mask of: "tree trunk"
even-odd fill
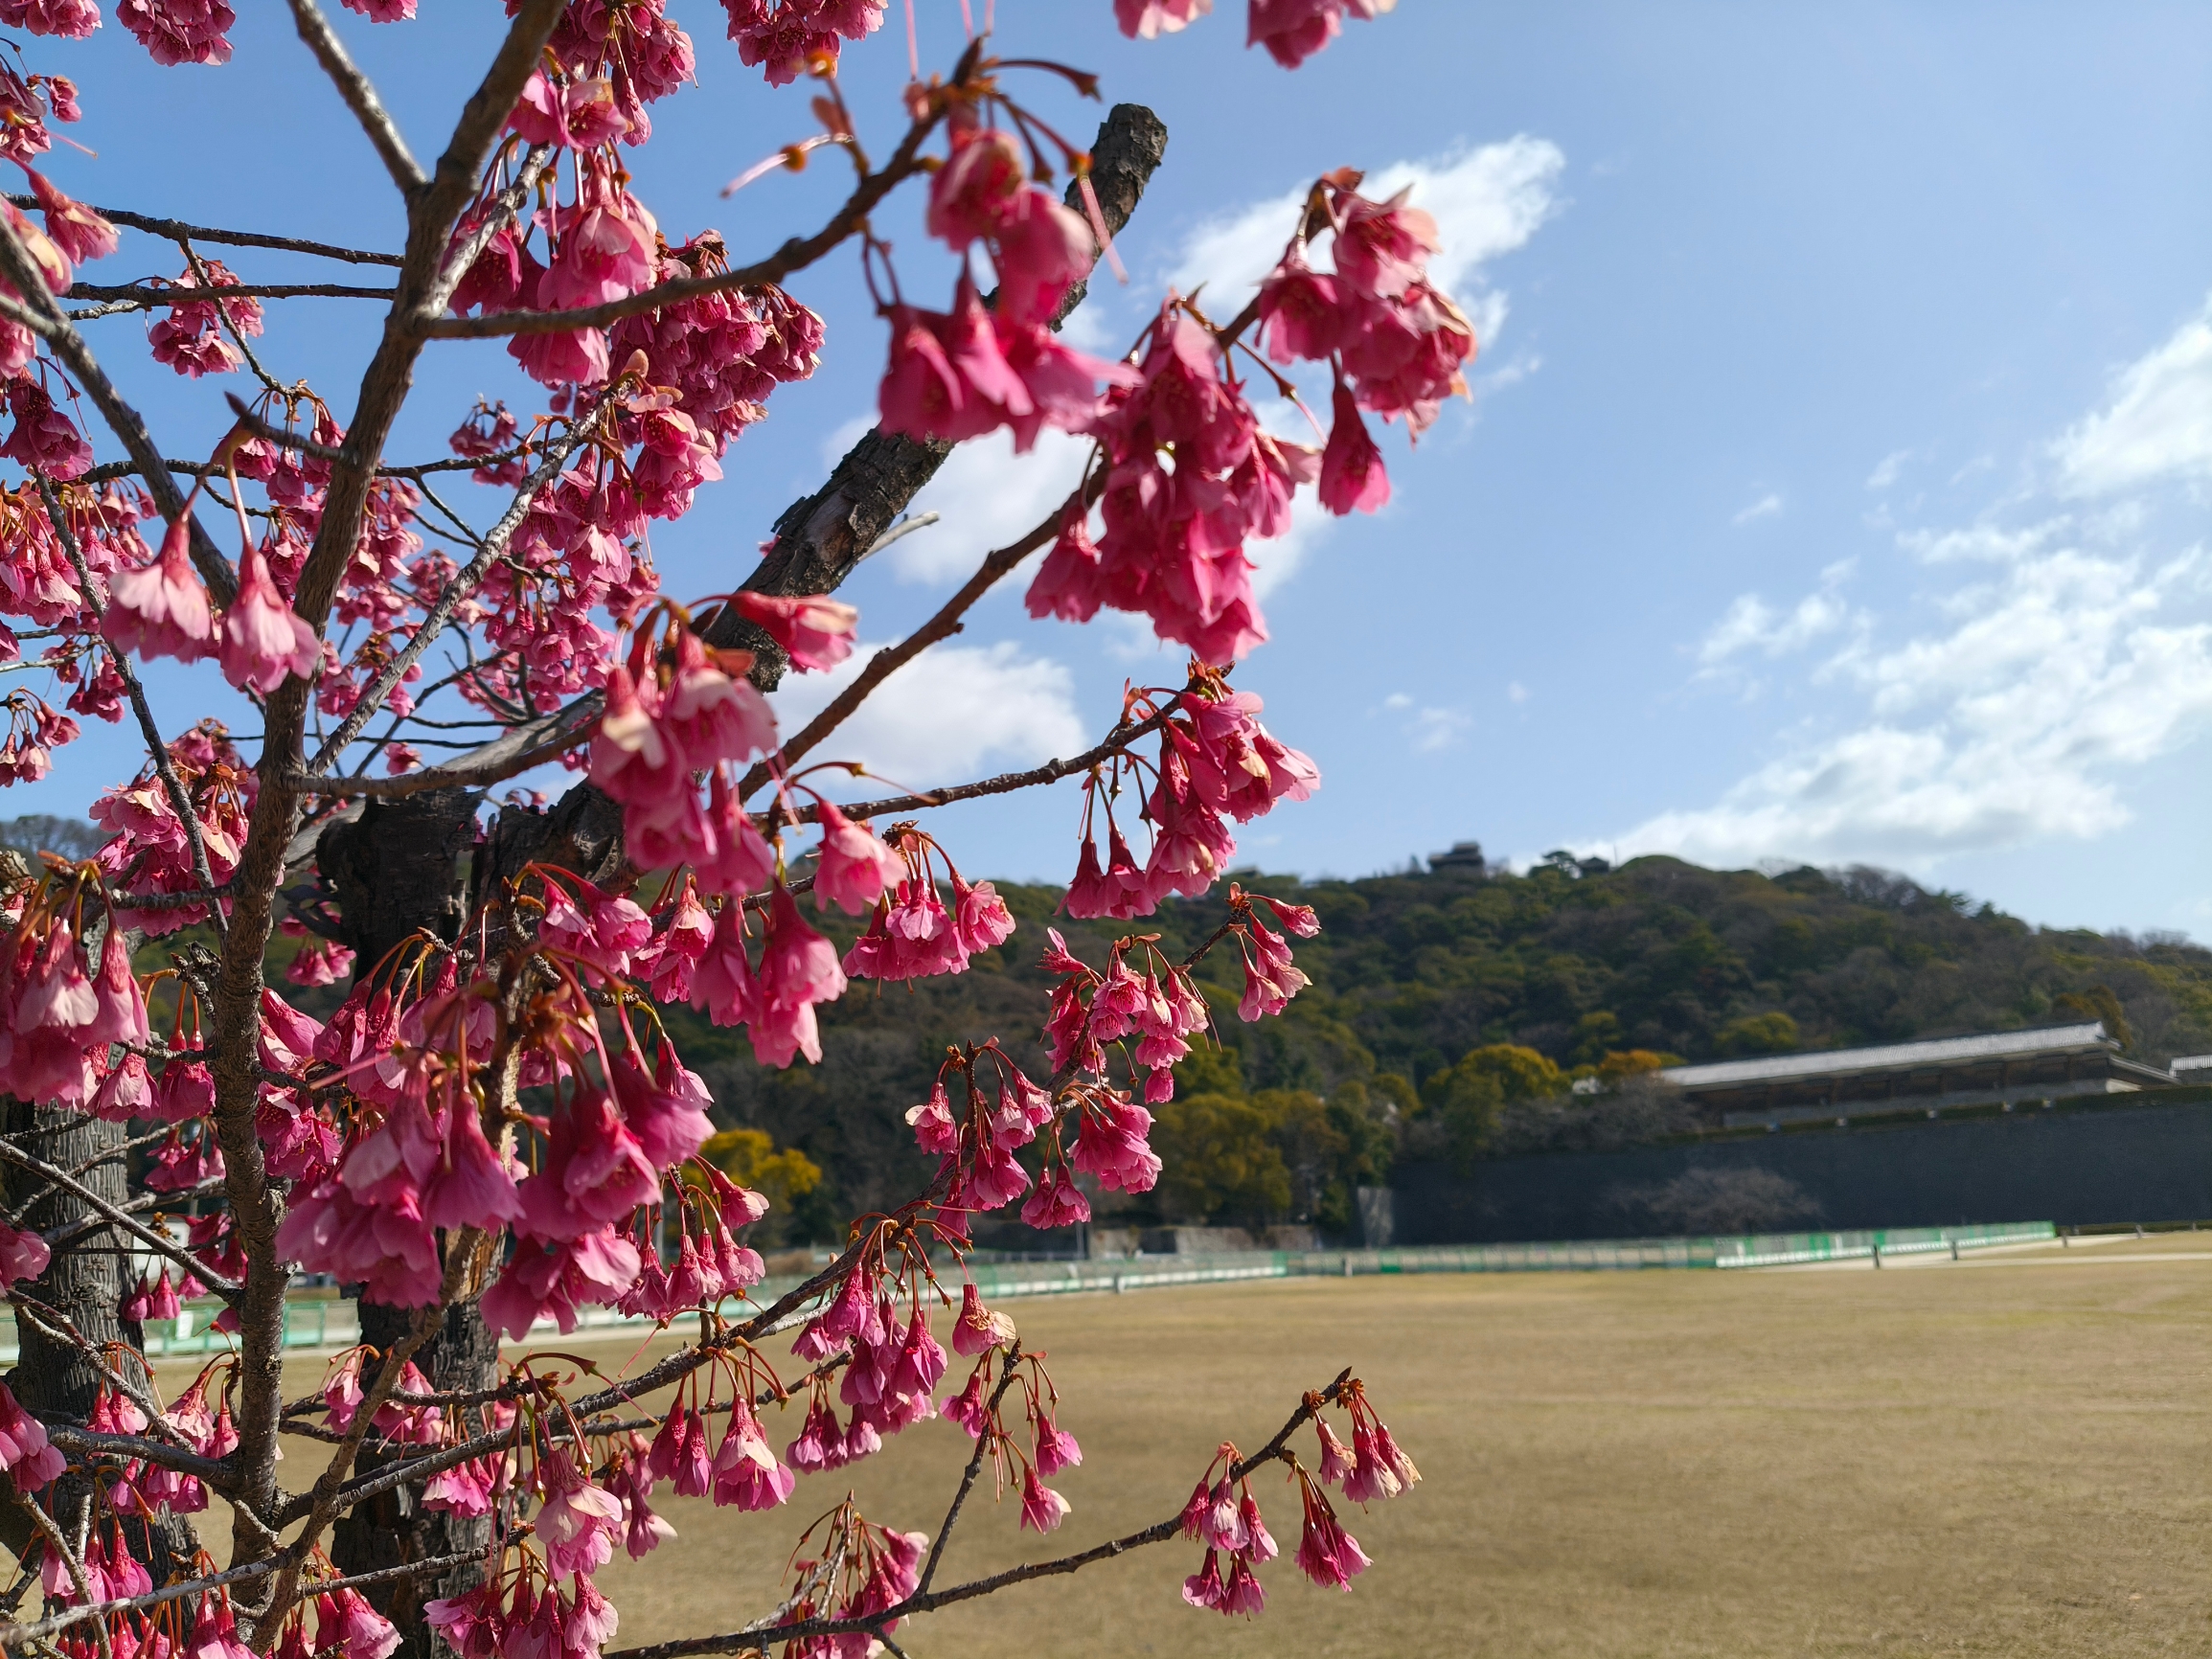
[[[356,980],[367,977],[393,948],[421,930],[451,941],[463,918],[464,856],[472,845],[476,796],[456,787],[389,802],[371,801],[357,821],[332,826],[318,843],[318,870],[337,898],[344,942],[356,952]],[[422,1508],[422,1489],[410,1484],[353,1511],[333,1526],[330,1554],[344,1574],[366,1572],[465,1552],[482,1553],[492,1538],[490,1518],[469,1519]],[[436,1390],[488,1389],[497,1381],[498,1344],[472,1301],[447,1309],[442,1328],[417,1352],[416,1362]],[[364,1592],[400,1632],[399,1659],[430,1659],[449,1651],[421,1618],[423,1602],[463,1593],[483,1581],[482,1565],[473,1559],[431,1579],[400,1579]],[[409,1332],[413,1310],[362,1303],[359,1307],[362,1340],[383,1352]],[[364,1474],[389,1461],[392,1454],[365,1449],[359,1463]],[[469,1409],[467,1432],[481,1432],[481,1409]]]
[[[112,1227],[102,1226],[57,1246],[44,1274],[11,1292],[14,1301],[62,1329],[72,1327],[92,1346],[121,1342],[137,1351],[143,1344],[142,1329],[118,1317],[125,1284],[125,1261],[117,1253],[130,1242]],[[36,1106],[0,1097],[0,1128],[20,1148],[66,1171],[109,1203],[121,1206],[126,1194],[125,1126],[91,1118],[71,1109]],[[22,1404],[40,1417],[83,1424],[94,1407],[103,1373],[76,1344],[41,1330],[34,1319],[18,1313],[19,1359],[6,1380]],[[5,1182],[11,1210],[32,1198],[20,1224],[31,1231],[52,1232],[96,1213],[81,1196],[54,1188],[37,1194],[44,1183],[10,1165]],[[125,1530],[126,1543],[159,1584],[175,1562],[188,1561],[198,1544],[188,1520],[171,1516],[150,1529],[132,1522]],[[74,1538],[81,1522],[88,1488],[74,1471],[58,1483],[53,1511],[65,1535]],[[29,1522],[11,1507],[0,1514],[0,1537],[20,1554],[30,1539]],[[116,1361],[116,1372],[144,1388],[151,1381],[143,1363],[125,1352]]]
[[[359,1573],[467,1552],[479,1558],[492,1540],[491,1517],[467,1518],[421,1507],[422,1489],[409,1484],[353,1510],[334,1525],[331,1555],[343,1573]],[[448,1308],[442,1329],[418,1351],[417,1361],[434,1388],[442,1391],[486,1389],[497,1381],[498,1342],[472,1302]],[[400,1579],[364,1591],[399,1631],[403,1641],[394,1659],[431,1659],[450,1651],[422,1620],[421,1609],[428,1601],[460,1595],[484,1580],[481,1559],[476,1557],[434,1577]],[[383,1351],[408,1333],[413,1310],[363,1304],[360,1309],[362,1339]],[[467,1438],[485,1431],[482,1407],[468,1407],[460,1433]],[[391,1460],[392,1453],[364,1450],[359,1469],[366,1475]]]

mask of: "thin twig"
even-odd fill
[[[0,218],[0,274],[12,283],[20,298],[0,301],[0,309],[46,341],[52,354],[67,368],[141,469],[148,489],[165,521],[173,523],[184,511],[185,498],[171,477],[159,467],[160,456],[142,416],[120,394],[84,338],[58,310],[38,268],[10,223]],[[192,557],[217,603],[227,607],[237,597],[237,577],[195,517],[188,528]]]
[[[241,1287],[215,1273],[163,1235],[144,1225],[67,1172],[0,1137],[0,1157],[64,1190],[106,1217],[109,1222],[209,1283],[212,1290],[226,1300],[236,1300]]]
[[[187,238],[197,241],[298,253],[345,262],[398,267],[404,262],[399,255],[354,249],[312,240],[196,225],[111,207],[93,207],[94,212],[115,223],[172,241]],[[38,210],[43,204],[33,194],[10,193],[4,198],[22,210]]]
[[[216,887],[198,815],[173,766],[167,747],[127,653],[110,648],[108,655],[125,684],[152,761],[173,810],[185,829],[194,874],[204,890]],[[42,473],[34,475],[48,519],[76,574],[85,606],[97,624],[104,618],[104,605],[98,600],[90,572],[51,482]],[[227,926],[219,903],[210,905],[210,914],[218,934]]]
[[[428,181],[371,82],[355,64],[326,16],[312,0],[289,0],[298,34],[316,57],[363,129],[402,195],[411,195]]]
[[[855,1618],[828,1618],[762,1625],[733,1632],[610,1651],[603,1659],[687,1659],[691,1656],[764,1650],[770,1645],[851,1632],[871,1633],[878,1627],[1040,1578],[1061,1576],[1176,1535],[1182,1527],[1179,1514],[1139,1531],[1052,1560],[1025,1564],[933,1593],[916,1592],[892,1606]],[[1347,1369],[1326,1389],[1307,1398],[1261,1451],[1233,1464],[1225,1477],[1233,1484],[1266,1462],[1288,1457],[1285,1447],[1290,1435],[1312,1416],[1313,1403],[1336,1400],[1351,1375]]]
[[[1015,1379],[1020,1352],[1017,1338],[1005,1352],[1001,1376],[989,1400],[981,1431],[977,1435],[975,1448],[932,1544],[916,1586],[918,1593],[928,1592],[945,1547],[958,1521],[987,1454],[991,1452],[999,1405]]]

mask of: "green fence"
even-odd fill
[[[1745,1268],[1973,1250],[2051,1240],[2057,1232],[2049,1221],[1988,1226],[1733,1237],[1491,1244],[1392,1249],[1142,1257],[1121,1260],[972,1263],[969,1272],[986,1302],[1042,1295],[1091,1294],[1272,1279],[1408,1274]],[[346,1300],[300,1297],[286,1302],[284,1345],[291,1349],[338,1350],[359,1341],[354,1306]],[[207,1326],[214,1307],[189,1308],[175,1321],[150,1321],[144,1329],[148,1356],[199,1354],[226,1350],[232,1339]],[[770,1305],[804,1281],[781,1276],[756,1286],[750,1297],[728,1299],[723,1312],[739,1319]],[[582,1329],[649,1329],[650,1322],[593,1307],[581,1315]],[[17,1353],[12,1321],[0,1322],[0,1361],[12,1362]]]

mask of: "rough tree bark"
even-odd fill
[[[101,1371],[75,1344],[40,1329],[41,1318],[76,1331],[94,1346],[120,1342],[142,1348],[142,1329],[120,1320],[129,1239],[104,1224],[87,1231],[55,1250],[47,1269],[36,1281],[15,1287],[19,1359],[5,1380],[23,1404],[40,1417],[81,1424],[89,1418],[103,1378]],[[103,1122],[70,1109],[41,1106],[0,1096],[0,1129],[26,1152],[71,1173],[103,1201],[119,1207],[126,1201],[126,1125]],[[11,1213],[30,1199],[19,1225],[41,1233],[70,1225],[97,1213],[84,1198],[58,1189],[47,1189],[36,1177],[8,1167],[4,1184]],[[188,1520],[171,1516],[156,1529],[131,1523],[125,1534],[131,1551],[160,1583],[173,1565],[189,1561],[198,1543]],[[89,1489],[74,1470],[61,1482],[52,1512],[66,1536],[76,1537]],[[0,1539],[19,1555],[29,1546],[30,1523],[12,1504],[0,1511]],[[145,1367],[121,1349],[110,1349],[118,1374],[143,1389],[150,1382]]]
[[[357,819],[332,825],[317,845],[317,869],[337,905],[340,938],[356,952],[355,983],[370,976],[390,950],[422,930],[453,940],[464,915],[465,858],[474,839],[475,792],[454,788],[386,802],[371,801]],[[491,1539],[490,1518],[472,1519],[422,1508],[420,1488],[402,1487],[352,1511],[333,1527],[331,1557],[345,1574],[362,1573],[458,1554],[481,1555]],[[497,1381],[498,1343],[471,1303],[448,1308],[442,1328],[417,1352],[417,1363],[437,1390],[476,1390]],[[444,1648],[420,1616],[423,1602],[463,1593],[482,1580],[482,1568],[473,1560],[432,1579],[403,1579],[366,1593],[402,1635],[402,1659],[429,1659]],[[382,1352],[410,1332],[413,1310],[359,1303],[361,1339]],[[362,1474],[372,1472],[386,1457],[367,1448],[358,1461]],[[481,1411],[470,1412],[467,1432],[482,1432]]]

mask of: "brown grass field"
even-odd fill
[[[1080,1656],[1481,1654],[1485,1656],[2196,1655],[2212,1643],[2211,1233],[2089,1248],[1994,1254],[1963,1262],[1747,1273],[1666,1272],[1315,1280],[1009,1304],[1028,1345],[1043,1348],[1087,1461],[1058,1483],[1075,1507],[1051,1540],[1016,1532],[1016,1506],[970,1505],[939,1583],[1126,1533],[1174,1512],[1219,1440],[1263,1443],[1308,1389],[1352,1364],[1427,1478],[1414,1493],[1346,1519],[1376,1562],[1348,1596],[1309,1586],[1287,1561],[1298,1534],[1294,1495],[1272,1469],[1254,1486],[1287,1557],[1265,1574],[1270,1608],[1252,1624],[1186,1608],[1176,1591],[1199,1552],[1180,1541],[942,1613],[899,1634],[912,1659],[960,1651]],[[624,1613],[618,1647],[736,1626],[773,1604],[775,1579],[800,1526],[852,1489],[870,1518],[934,1532],[969,1443],[952,1425],[933,1421],[855,1468],[805,1481],[789,1509],[757,1516],[671,1499],[679,1538],[634,1566],[620,1558],[602,1580]],[[630,1353],[603,1342],[590,1351],[611,1371]],[[796,1412],[768,1425],[779,1444],[796,1431]]]

